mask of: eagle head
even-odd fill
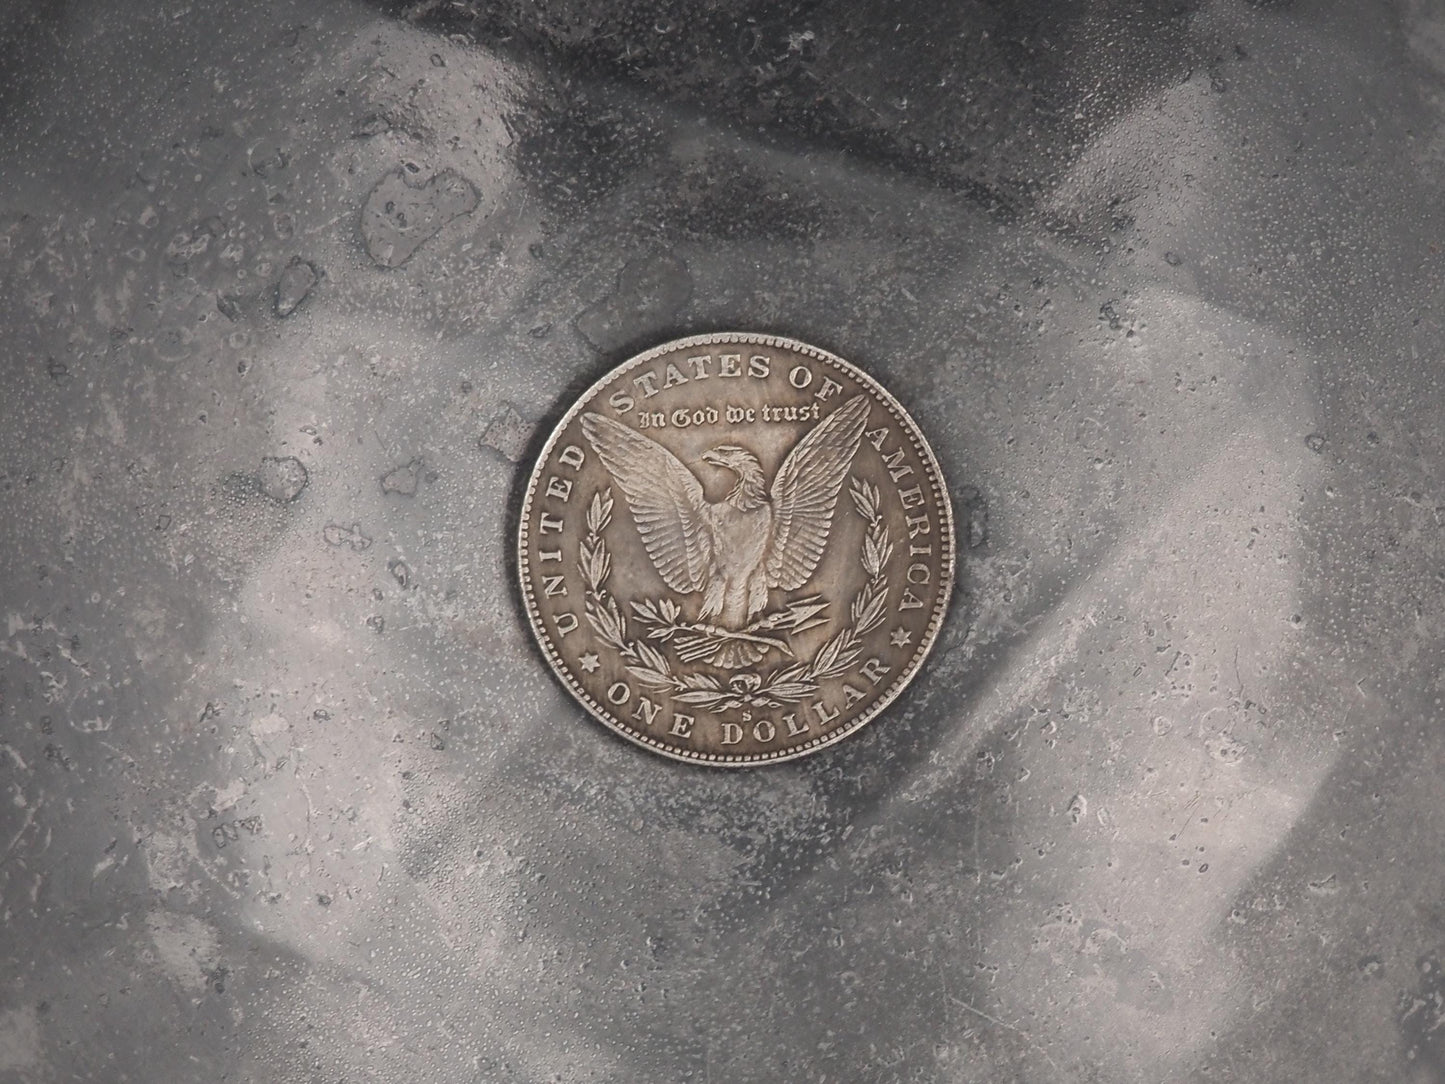
[[[727,469],[735,473],[738,478],[738,483],[726,499],[744,512],[764,502],[765,484],[760,462],[750,451],[734,445],[720,445],[702,453],[701,461],[710,465]]]
[[[703,453],[701,461],[710,465],[728,469],[741,476],[751,469],[759,469],[758,460],[751,453],[740,447],[733,445],[720,445]]]

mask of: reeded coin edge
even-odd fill
[[[682,762],[722,767],[745,767],[784,762],[814,753],[851,735],[878,716],[899,697],[931,653],[952,594],[955,579],[956,551],[952,505],[941,469],[919,426],[892,394],[861,368],[827,351],[787,337],[745,332],[715,332],[670,340],[633,357],[610,370],[583,392],[554,427],[538,456],[528,481],[520,516],[517,564],[521,593],[534,636],[553,672],[596,719],[624,738],[648,750]],[[948,539],[947,553],[940,556],[940,590],[917,650],[881,696],[867,710],[835,730],[794,747],[773,752],[748,754],[719,754],[682,750],[631,728],[612,717],[575,679],[552,642],[535,602],[534,587],[526,561],[529,517],[542,471],[563,431],[603,388],[631,370],[679,349],[721,345],[766,346],[795,352],[832,366],[870,390],[903,428],[926,467],[931,468],[930,483],[939,510],[940,534]]]

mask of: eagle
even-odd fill
[[[850,398],[795,443],[769,486],[757,456],[737,444],[721,444],[701,454],[701,463],[733,472],[737,482],[721,501],[709,501],[697,476],[664,446],[615,420],[591,411],[581,417],[582,432],[623,494],[651,562],[667,587],[681,595],[703,594],[698,619],[713,622],[722,632],[740,633],[766,608],[770,589],[797,590],[810,580],[824,551],[840,491],[863,438],[869,407],[865,395]],[[732,669],[758,661],[764,653],[755,643],[727,637],[712,662]]]

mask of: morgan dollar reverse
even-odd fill
[[[519,572],[524,603],[544,654],[565,685],[603,724],[652,751],[687,761],[735,767],[784,760],[826,748],[878,716],[912,681],[937,636],[954,580],[954,532],[946,486],[925,437],[898,402],[862,370],[822,349],[768,335],[723,333],[672,341],[631,359],[600,380],[571,408],[551,435],[529,480],[520,521]]]

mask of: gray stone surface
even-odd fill
[[[0,1081],[66,1081],[1160,1081],[1445,1081],[1442,644],[1445,627],[1444,20],[1423,0],[1184,4],[615,2],[142,4],[19,2],[0,12],[0,553]],[[749,773],[712,773],[650,758],[589,722],[549,676],[524,627],[511,557],[527,440],[506,412],[546,427],[586,385],[633,350],[685,332],[743,328],[791,334],[843,353],[893,389],[929,433],[959,506],[961,585],[936,655],[907,697],[860,735],[812,759]],[[276,290],[297,252],[326,278],[283,320]],[[305,469],[299,499],[273,500],[256,480],[265,457]],[[407,499],[377,481],[416,464]]]

